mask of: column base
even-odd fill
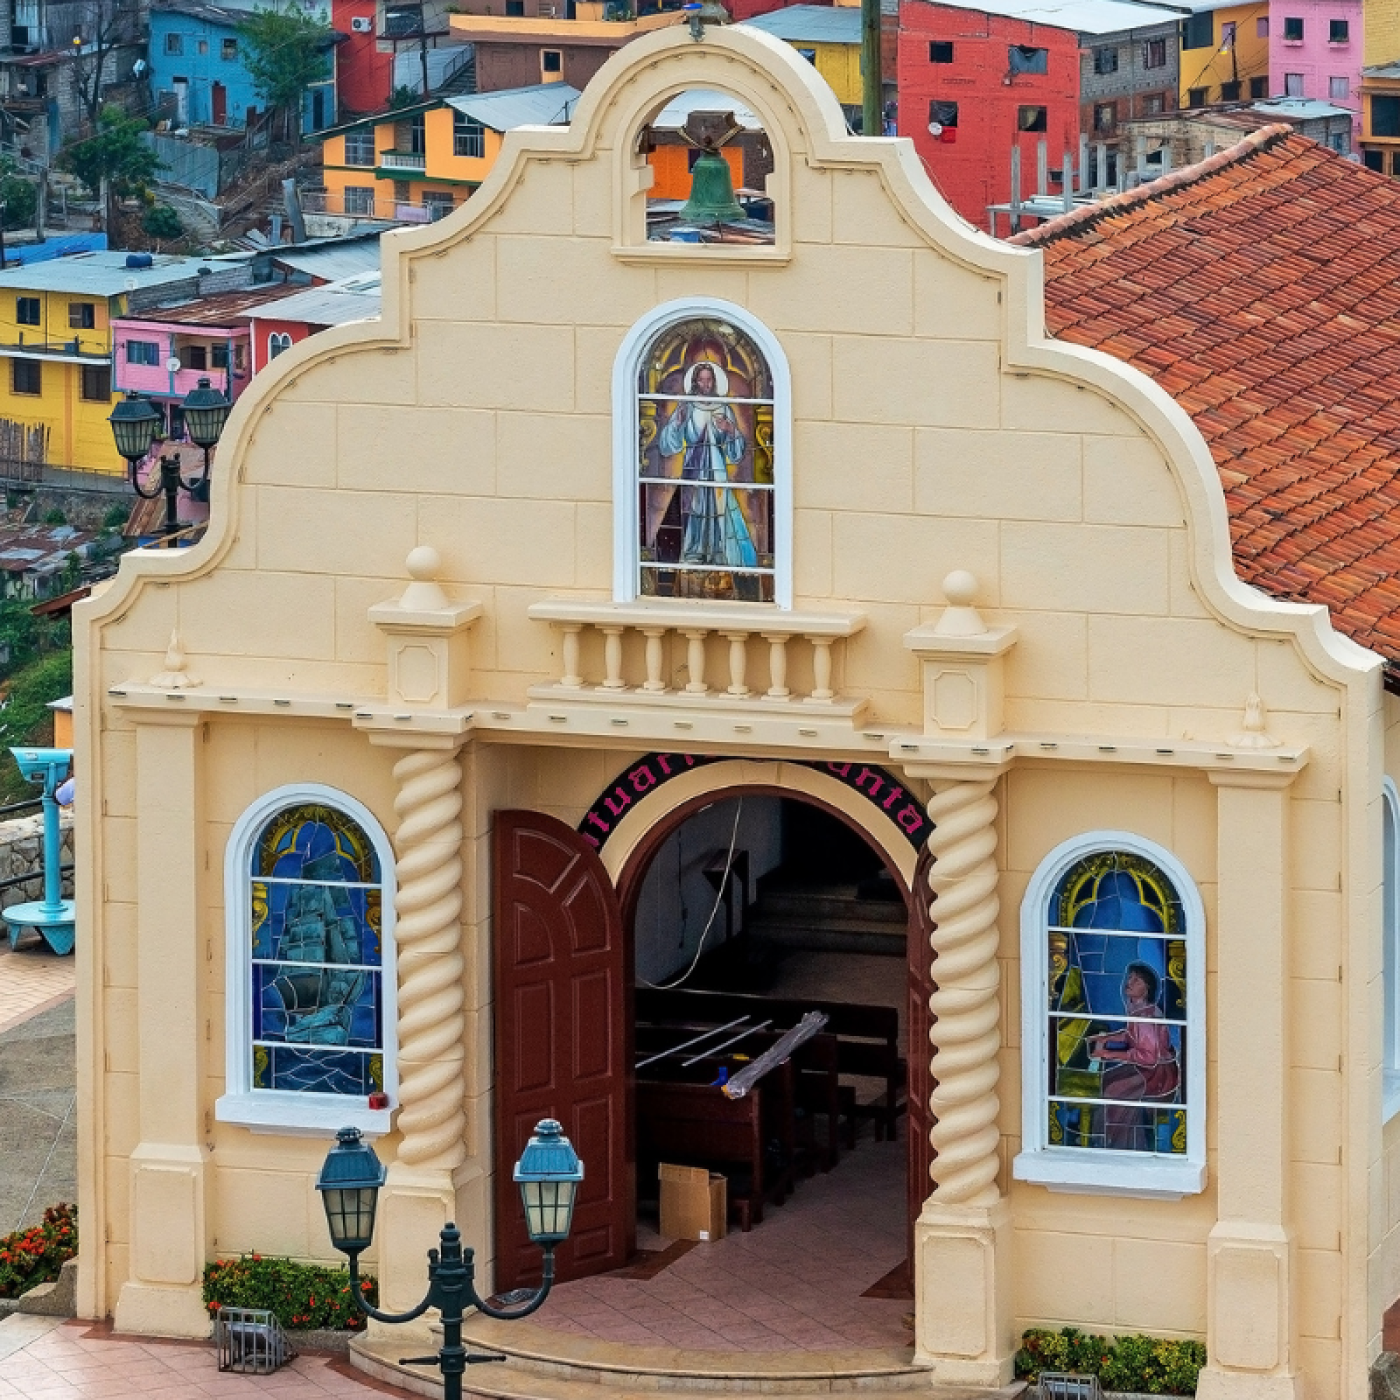
[[[1297,1375],[1261,1375],[1257,1373],[1232,1371],[1209,1364],[1199,1373],[1196,1395],[1198,1400],[1299,1400],[1303,1393],[1302,1378]]]
[[[988,1207],[938,1205],[935,1198],[926,1203],[915,1226],[915,1266],[914,1270],[916,1333],[914,1363],[929,1367],[937,1383],[998,1387],[1011,1382],[1016,1346],[1012,1336],[1010,1294],[1010,1209],[1003,1199]]]
[[[122,1287],[114,1312],[114,1327],[117,1332],[141,1336],[207,1339],[212,1328],[211,1316],[203,1302],[201,1285],[190,1288],[164,1286],[129,1281]]]
[[[413,1169],[396,1163],[390,1166],[379,1204],[376,1230],[380,1307],[389,1311],[405,1311],[417,1305],[428,1289],[427,1251],[438,1247],[440,1230],[456,1216],[456,1195],[450,1171]],[[427,1340],[430,1324],[437,1314],[431,1311],[411,1324],[389,1327],[370,1321],[370,1334],[401,1338],[416,1334]]]

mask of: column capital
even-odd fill
[[[1287,789],[1301,773],[1301,767],[1292,770],[1278,771],[1262,771],[1255,769],[1207,769],[1207,775],[1213,786],[1224,788],[1246,788],[1277,791]]]

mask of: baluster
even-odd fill
[[[730,684],[727,689],[729,696],[744,697],[750,694],[750,688],[745,684],[747,634],[740,632],[724,634],[730,643],[729,660]]]
[[[786,700],[790,698],[791,692],[786,684],[787,672],[787,646],[789,638],[783,634],[764,634],[765,639],[769,642],[769,660],[770,684],[765,697],[770,700]]]
[[[617,690],[625,689],[622,677],[622,637],[624,628],[620,626],[605,626],[600,629],[605,635],[605,677],[602,685],[602,689]]]
[[[663,641],[667,628],[644,628],[643,632],[646,639],[645,650],[646,670],[647,678],[642,688],[645,692],[658,693],[666,691],[667,686],[662,674],[664,656]]]
[[[812,700],[826,702],[834,699],[834,692],[831,687],[832,656],[831,649],[834,638],[812,636],[807,638],[814,648],[813,657],[814,688],[811,695]]]
[[[580,672],[580,635],[583,624],[567,624],[562,627],[563,637],[563,674],[560,681],[561,688],[572,689],[582,689],[583,682]]]
[[[698,695],[707,693],[708,688],[704,680],[706,630],[691,630],[683,632],[688,642],[688,663],[689,679],[685,688],[687,693]]]

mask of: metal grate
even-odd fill
[[[1066,1373],[1041,1372],[1038,1379],[1040,1400],[1102,1400],[1102,1393],[1097,1375]]]
[[[272,1311],[224,1307],[216,1315],[215,1334],[219,1371],[249,1374],[270,1374],[298,1355]]]

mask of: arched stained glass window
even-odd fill
[[[1037,872],[1023,912],[1024,998],[1027,1019],[1025,1140],[1016,1175],[1048,1184],[1081,1182],[1182,1194],[1191,1179],[1190,1167],[1203,1168],[1203,920],[1194,886],[1168,854],[1125,834],[1111,833],[1101,844],[1078,840],[1061,848]]]
[[[231,841],[229,863],[229,1094],[219,1102],[221,1121],[277,1122],[275,1104],[322,1104],[330,1115],[346,1113],[349,1102],[388,1118],[379,1096],[393,1094],[394,982],[392,935],[392,864],[382,832],[359,803],[327,789],[298,788],[271,795],[244,815]],[[291,1120],[302,1124],[305,1113],[298,1107]]]

